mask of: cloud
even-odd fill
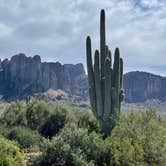
[[[151,8],[159,6],[160,2],[159,0],[141,0],[141,5],[146,8]]]
[[[132,70],[145,70],[158,73],[161,71],[161,74],[166,75],[166,71],[160,68],[160,66],[166,66],[165,56],[166,48],[166,0],[86,0],[63,0],[59,1],[51,0],[44,1],[38,0],[8,0],[8,4],[5,0],[0,0],[0,58],[10,57],[16,53],[23,52],[29,55],[40,54],[44,61],[60,61],[63,63],[75,63],[82,62],[86,65],[85,48],[85,39],[87,35],[90,35],[92,39],[93,49],[99,48],[99,13],[102,8],[106,9],[107,31],[107,41],[113,52],[115,47],[120,47],[121,53],[124,59],[125,68],[125,72]]]
[[[4,24],[1,24],[0,22],[0,38],[3,38],[9,36],[13,31],[14,30],[10,27]]]

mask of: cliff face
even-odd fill
[[[29,95],[33,95],[35,93],[45,92],[49,89],[55,90],[60,89],[66,92],[70,95],[75,95],[79,96],[83,99],[88,97],[88,84],[87,77],[85,73],[83,65],[81,63],[76,65],[68,64],[63,65],[58,62],[54,63],[41,62],[41,58],[37,55],[33,57],[27,57],[23,54],[14,55],[10,60],[6,59],[1,62],[0,59],[0,93],[5,99],[10,100],[23,98]],[[139,72],[130,72],[124,75],[124,83],[125,97],[125,101],[130,103],[143,102],[150,99],[157,99],[161,101],[166,101],[166,77],[163,77],[156,75],[144,72]]]
[[[149,99],[158,99],[161,101],[166,101],[166,77],[163,77],[156,75],[144,72],[140,72],[136,71],[137,72],[130,72],[124,75],[124,83],[125,97],[125,101],[127,102],[131,102],[135,103],[136,102],[143,102]]]
[[[79,89],[80,89],[79,95],[80,94],[82,94],[82,96],[80,97],[87,98],[88,94],[88,82],[87,77],[85,72],[84,67],[82,63],[80,63],[75,65],[70,64],[66,64],[64,65],[65,69],[65,70],[71,79],[74,80],[75,84],[76,82],[76,90]],[[76,93],[78,92],[74,92],[74,90],[73,88],[73,92],[75,93],[78,94]]]
[[[47,62],[42,63],[41,60],[40,56],[37,55],[33,57],[27,57],[23,54],[19,54],[12,57],[11,60],[5,59],[4,61],[0,62],[0,94],[4,96],[5,99],[7,99],[11,100],[17,98],[22,98],[35,93],[42,92],[43,92],[49,89],[60,89],[65,91],[69,93],[70,94],[83,95],[82,93],[82,89],[78,84],[77,77],[80,77],[86,74],[84,70],[83,65],[80,64],[76,65],[72,65],[71,68],[67,65],[63,65],[58,62],[54,63],[45,63]]]

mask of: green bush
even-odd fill
[[[19,127],[15,127],[9,131],[7,138],[13,140],[17,141],[19,143],[20,147],[25,149],[34,147],[38,145],[40,141],[41,137],[37,131],[33,131],[29,129],[24,127],[18,126]]]
[[[24,157],[22,153],[21,154],[20,150],[15,142],[11,141],[8,140],[0,136],[0,166],[21,166],[23,163]]]
[[[155,165],[157,166],[162,165],[160,166],[165,165],[166,161],[166,123],[163,121],[158,119],[156,114],[154,110],[149,110],[144,112],[132,113],[126,116],[122,117],[120,122],[119,123],[114,129],[111,134],[110,139],[112,143],[114,159],[115,161],[115,165]]]
[[[36,166],[49,166],[53,165],[58,166],[92,166],[94,165],[93,162],[87,162],[85,158],[81,152],[82,151],[77,150],[77,152],[72,149],[69,144],[67,144],[62,140],[57,140],[56,138],[56,140],[49,142],[48,141],[44,151],[44,154],[33,161],[33,165]]]
[[[100,128],[99,130],[99,125],[98,121],[90,111],[78,109],[79,110],[75,110],[73,111],[75,119],[76,119],[75,122],[76,125],[80,128],[84,128],[88,129],[89,132],[96,131],[94,132],[99,132]]]
[[[6,125],[7,127],[20,126],[24,126],[33,130],[38,130],[44,137],[49,138],[56,135],[64,126],[69,126],[73,124],[74,124],[80,128],[87,128],[89,132],[90,132],[94,131],[99,132],[99,127],[98,122],[92,114],[92,113],[85,110],[80,110],[82,109],[61,105],[56,104],[58,105],[51,104],[47,102],[32,99],[28,102],[21,101],[19,102],[13,102],[2,115],[0,118],[0,122],[3,126]]]
[[[25,126],[27,125],[25,106],[24,102],[22,102],[16,101],[18,102],[12,102],[10,105],[1,116],[0,119],[0,123],[5,125],[12,126],[20,125]]]
[[[28,127],[34,130],[39,129],[39,128],[45,121],[50,115],[50,114],[53,109],[54,108],[52,104],[46,102],[33,99],[28,102],[28,103],[23,101],[19,101],[11,103],[10,105],[1,116],[0,119],[0,123],[7,126],[23,126]]]
[[[26,111],[27,127],[28,127],[34,130],[39,129],[45,122],[50,115],[51,112],[53,108],[52,109],[52,104],[42,101],[36,100],[31,100],[26,106]]]
[[[65,126],[67,118],[68,111],[65,108],[61,107],[57,107],[54,109],[54,113],[49,116],[45,122],[41,127],[40,129],[40,133],[45,137],[47,138],[51,138],[51,137],[56,135],[60,130],[61,129]]]
[[[96,132],[89,133],[87,129],[81,129],[74,127],[70,127],[72,128],[64,128],[60,134],[56,137],[55,137],[50,141],[46,142],[44,147],[43,148],[42,154],[39,159],[38,157],[35,161],[34,164],[35,166],[38,162],[38,165],[42,166],[47,165],[59,165],[66,166],[70,165],[75,166],[98,165],[103,166],[112,164],[111,163],[111,144],[108,140],[103,140],[101,135],[99,134],[94,133]]]
[[[10,130],[10,128],[5,125],[1,124],[0,125],[0,135],[4,137],[8,137],[7,136]]]
[[[166,118],[160,117],[159,119],[155,111],[151,110],[146,111],[134,112],[127,114],[121,116],[117,125],[113,130],[110,136],[106,139],[103,138],[99,131],[99,126],[98,122],[92,114],[92,113],[86,110],[82,110],[78,108],[60,105],[55,105],[42,101],[34,100],[34,99],[27,102],[15,102],[10,105],[0,118],[0,134],[7,138],[15,140],[21,145],[21,148],[32,148],[42,142],[40,134],[45,137],[50,139],[46,141],[44,148],[41,149],[41,156],[34,161],[34,165],[66,165],[64,166],[73,165],[94,165],[98,166],[123,165],[127,166],[132,165],[146,165],[163,166],[166,162]]]

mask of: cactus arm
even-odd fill
[[[114,79],[115,83],[115,88],[117,93],[120,87],[120,56],[119,49],[117,48],[115,49],[114,64],[114,68],[115,76],[114,74],[115,81]]]
[[[119,50],[120,49],[116,48],[114,58],[114,72],[115,72],[114,76],[115,80],[114,79],[115,83],[116,92],[118,92],[118,90],[120,87],[120,55]]]
[[[96,104],[96,98],[95,83],[94,74],[93,70],[92,57],[91,42],[91,40],[89,36],[88,35],[86,42],[86,47],[87,63],[88,78],[89,84],[89,93],[91,108],[95,116],[97,117]]]
[[[120,88],[124,87],[123,86],[123,60],[124,59],[120,58]]]
[[[105,82],[104,88],[105,86],[105,94],[104,107],[104,111],[103,120],[105,120],[105,121],[109,119],[110,118],[111,110],[111,61],[108,55],[105,62],[105,80],[104,84]]]
[[[111,90],[111,115],[114,115],[115,113],[115,104],[116,92],[114,87],[112,87]]]
[[[98,117],[99,117],[101,118],[103,114],[103,110],[102,97],[101,89],[100,76],[100,70],[99,66],[100,68],[99,64],[100,66],[99,61],[99,52],[97,49],[95,52],[95,56],[94,69],[95,83],[96,99],[97,105],[97,109]]]
[[[111,68],[112,66],[112,57],[111,50],[109,50],[108,53],[111,63]]]
[[[115,50],[114,65],[114,82],[116,95],[115,104],[116,109],[119,110],[119,96],[120,82],[120,55],[119,50],[117,47]]]
[[[124,95],[124,90],[122,89],[120,89],[119,94],[119,101],[122,102],[123,101],[125,96]]]
[[[101,10],[100,21],[100,54],[101,70],[101,81],[102,97],[102,101],[104,105],[104,81],[105,77],[104,73],[105,71],[104,67],[105,63],[105,59],[106,55],[105,50],[105,45],[106,41],[105,34],[105,11],[103,10]]]

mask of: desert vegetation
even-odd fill
[[[59,166],[60,165],[66,166],[70,165],[77,166],[91,166],[89,165],[98,166],[123,165],[164,165],[166,162],[166,119],[163,117],[158,117],[155,111],[151,110],[120,114],[119,119],[116,125],[113,129],[110,135],[105,138],[104,134],[101,132],[99,122],[90,111],[64,105],[59,105],[33,99],[28,102],[24,101],[10,103],[10,105],[0,117],[0,166],[11,165],[32,165],[36,166],[55,165]]]
[[[105,11],[101,9],[100,22],[100,54],[98,50],[95,51],[94,64],[93,66],[92,57],[91,40],[90,36],[87,37],[86,44],[87,63],[89,86],[89,92],[91,107],[93,112],[95,116],[99,121],[99,122],[101,129],[106,136],[108,136],[112,130],[115,125],[120,113],[120,107],[121,103],[123,100],[124,96],[124,92],[122,88],[123,82],[123,60],[124,59],[120,58],[120,53],[119,48],[115,49],[114,63],[112,68],[112,58],[111,51],[107,45],[106,45],[105,22]]]

